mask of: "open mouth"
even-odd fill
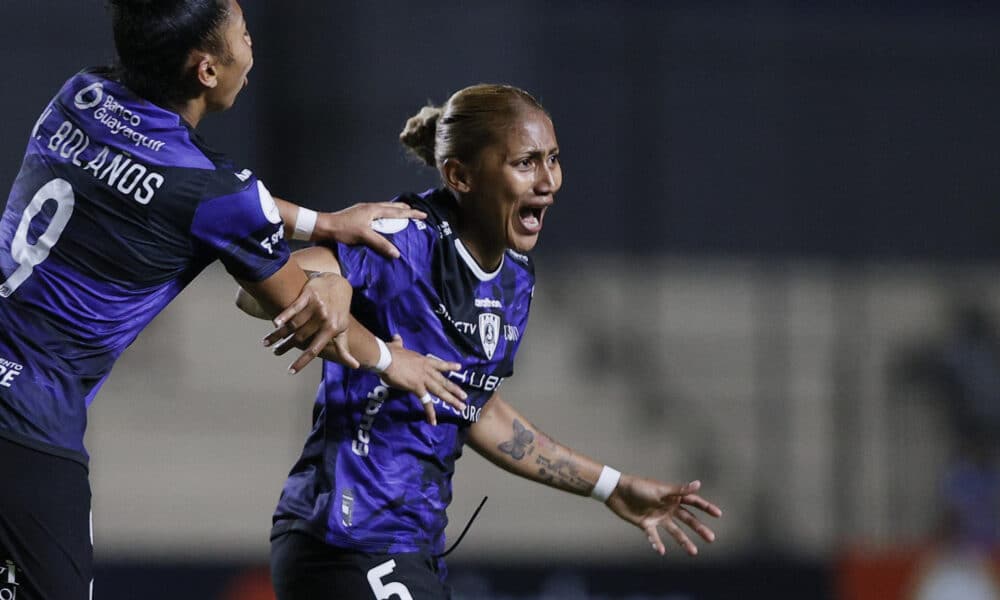
[[[530,234],[537,234],[542,228],[542,221],[544,212],[546,207],[542,206],[522,206],[519,210],[519,221],[523,229]]]

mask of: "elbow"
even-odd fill
[[[236,307],[250,316],[265,320],[269,320],[273,317],[267,313],[250,293],[243,288],[239,287],[236,294],[235,303]]]

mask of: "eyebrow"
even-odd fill
[[[535,158],[549,156],[559,152],[558,146],[557,146],[547,150],[535,148],[521,148],[512,153],[512,156],[527,156]]]

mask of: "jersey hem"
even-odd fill
[[[73,461],[83,466],[89,473],[89,457],[83,453],[52,445],[41,442],[11,431],[0,430],[0,438],[33,450],[60,458]]]
[[[387,542],[361,542],[357,540],[340,536],[328,531],[321,531],[307,521],[300,519],[283,519],[276,522],[272,527],[269,538],[272,541],[285,533],[296,532],[308,535],[319,541],[332,546],[348,550],[386,554],[389,547],[393,548],[392,553],[414,552],[433,553],[434,549],[427,545],[418,545],[402,543],[395,540]]]

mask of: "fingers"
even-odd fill
[[[466,392],[458,385],[447,379],[445,373],[462,368],[459,364],[443,361],[429,355],[423,358],[426,362],[424,381],[416,394],[423,405],[429,423],[437,425],[436,412],[433,406],[437,401],[444,402],[460,412],[467,410],[467,405],[462,401],[467,398]],[[400,336],[394,336],[393,343],[402,342]]]
[[[699,521],[696,516],[682,507],[677,510],[676,517],[707,542],[714,542],[715,538],[714,532],[707,526]]]
[[[655,524],[644,529],[647,534],[647,538],[651,545],[653,550],[662,556],[667,551],[660,537],[659,533]]]
[[[331,335],[334,330],[330,329],[328,333],[315,336],[312,342],[308,347],[289,368],[289,373],[294,374],[298,373],[322,352],[326,348],[332,345],[338,357],[338,361],[349,368],[355,369],[360,368],[360,363],[350,352],[347,339],[347,332],[345,331],[335,336]]]
[[[707,542],[714,542],[716,537],[714,531],[702,522],[689,508],[696,508],[713,517],[721,517],[722,511],[718,507],[695,493],[701,486],[701,482],[696,480],[683,485],[667,485],[665,492],[659,497],[659,516],[651,516],[640,525],[646,533],[654,550],[661,554],[665,554],[665,549],[657,534],[657,528],[662,527],[687,554],[695,557],[698,553],[698,549],[681,525],[685,526]]]
[[[687,494],[682,497],[682,503],[696,508],[714,517],[718,518],[722,516],[722,511],[719,507],[700,496],[695,494]]]
[[[430,391],[442,401],[461,411],[465,411],[467,407],[463,401],[467,398],[466,392],[458,385],[446,377],[448,372],[461,370],[461,365],[457,363],[444,361],[428,354],[426,357],[432,369],[428,374],[429,378],[427,386]]]
[[[394,259],[399,258],[400,254],[398,249],[390,242],[386,238],[372,230],[368,230],[362,234],[362,243],[367,246],[373,249],[381,255],[387,258]]]
[[[721,517],[722,513],[720,508],[702,497],[694,493],[701,488],[701,482],[696,480],[681,486],[668,486],[668,492],[661,497],[661,502],[668,503],[674,501],[675,496],[681,496],[681,503],[695,507],[715,517]]]
[[[444,380],[438,374],[438,377],[428,382],[427,387],[428,391],[442,401],[450,405],[461,412],[466,410],[466,405],[462,400],[467,397],[464,391]]]
[[[308,294],[303,293],[297,299],[274,318],[272,322],[276,329],[261,341],[266,348],[287,338],[294,333],[303,322],[309,319],[305,319],[301,322],[297,323],[295,318],[307,308],[311,299]]]
[[[330,326],[317,331],[315,335],[311,336],[310,344],[289,368],[289,374],[295,374],[302,370],[306,365],[319,355],[322,351],[333,338],[335,332]],[[300,337],[301,329],[296,334],[274,349],[276,355],[281,355],[293,347],[297,347],[295,343],[296,338]]]
[[[429,360],[433,368],[439,372],[446,373],[453,371],[458,371],[462,369],[461,363],[444,361],[432,355],[428,354],[426,356]]]
[[[400,218],[424,220],[428,216],[425,212],[413,209],[407,204],[399,202],[382,202],[373,205],[377,209],[373,211],[373,219],[382,218]]]
[[[414,219],[421,220],[426,219],[427,214],[421,211],[413,209],[407,204],[395,202],[384,202],[370,205],[370,220],[387,218],[398,219]],[[369,228],[361,232],[362,243],[370,247],[383,256],[392,259],[399,258],[400,254],[398,249],[389,241]]]
[[[678,545],[686,551],[690,556],[696,556],[698,552],[697,546],[692,542],[681,528],[671,519],[666,519],[660,524],[673,538]]]
[[[432,394],[426,392],[418,397],[425,412],[427,418],[427,422],[433,426],[437,426],[436,412],[434,405]]]
[[[301,348],[320,331],[320,327],[315,323],[311,323],[304,319],[293,319],[280,329],[276,330],[263,339],[264,346],[270,346],[273,340],[277,337],[277,343],[273,349],[274,354],[278,356],[283,355],[293,348]],[[304,322],[300,325],[296,325],[299,320]]]
[[[318,354],[311,349],[307,349],[300,355],[296,361],[289,366],[288,373],[293,375],[299,372],[313,360]]]
[[[384,380],[395,388],[408,391],[416,396],[421,401],[428,423],[436,424],[437,420],[434,405],[440,402],[448,405],[454,411],[460,414],[469,409],[464,401],[468,396],[461,386],[448,378],[448,373],[462,369],[461,364],[449,361],[445,361],[431,355],[420,355],[404,348],[402,337],[396,334],[388,345],[393,354],[393,360],[383,375]]]
[[[675,488],[676,491],[670,492],[670,495],[678,495],[682,496],[694,493],[699,490],[701,486],[701,482],[699,480],[695,480]]]
[[[304,289],[294,301],[273,319],[273,324],[276,329],[281,330],[283,326],[308,307],[312,299],[312,294]]]

